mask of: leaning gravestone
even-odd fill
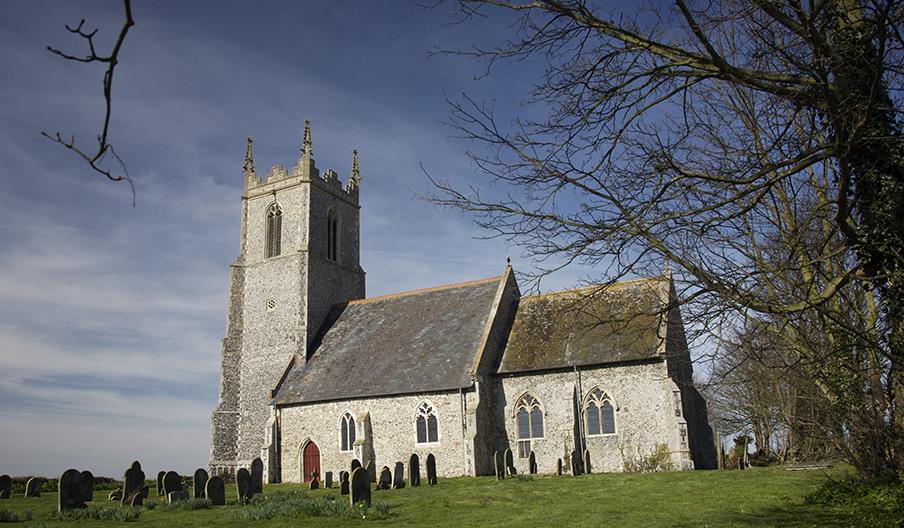
[[[174,471],[168,471],[164,476],[163,481],[164,495],[168,498],[170,493],[179,491],[183,491],[182,480],[178,473]]]
[[[325,474],[324,483],[324,487],[328,489],[332,488],[333,480],[333,472],[328,470]]]
[[[557,460],[557,475],[561,477],[563,470],[563,462],[561,458],[560,458],[558,459]]]
[[[383,490],[390,489],[392,482],[392,477],[391,470],[386,466],[384,466],[381,471],[377,484],[377,489]]]
[[[141,468],[139,461],[134,461],[130,468],[126,470],[123,481],[123,496],[121,500],[123,505],[133,505],[133,499],[136,495],[141,496],[140,502],[144,497],[144,487],[145,475]]]
[[[27,481],[25,489],[25,498],[34,497],[41,497],[41,488],[46,479],[39,477],[32,477]]]
[[[207,481],[205,485],[205,497],[215,506],[221,506],[225,505],[225,487],[223,479],[218,476],[212,476]]]
[[[69,469],[61,475],[58,486],[59,490],[59,512],[85,507],[81,475],[77,469]]]
[[[376,482],[377,478],[374,460],[370,460],[365,467],[368,473],[371,483]]]
[[[536,474],[537,470],[536,457],[534,452],[530,451],[528,458],[528,474]]]
[[[167,471],[159,471],[157,475],[156,484],[156,489],[158,498],[159,497],[164,495],[163,479]]]
[[[434,456],[431,452],[426,459],[426,467],[427,479],[428,485],[432,486],[437,484],[436,462]]]
[[[130,506],[134,507],[138,507],[142,506],[145,496],[143,493],[135,493],[129,503]]]
[[[252,489],[252,478],[250,472],[245,468],[240,468],[236,473],[236,482],[238,498],[243,503],[248,501],[253,494]]]
[[[505,472],[509,476],[514,476],[517,472],[514,466],[513,454],[510,449],[506,449],[504,453]]]
[[[262,494],[263,490],[263,461],[259,458],[255,458],[252,462],[250,471],[251,479],[251,494]]]
[[[589,449],[585,449],[583,453],[583,471],[587,474],[591,474],[592,470],[590,455]]]
[[[80,485],[81,483],[83,502],[89,502],[93,501],[94,479],[93,474],[89,471],[85,470],[80,473]]]
[[[370,506],[371,504],[371,492],[369,476],[364,468],[359,467],[352,472],[350,477],[351,481],[350,486],[350,504],[354,507],[363,502]]]
[[[405,487],[404,468],[404,464],[401,462],[397,462],[394,467],[392,489],[401,489]]]
[[[3,474],[5,475],[0,475],[0,499],[9,499],[11,496],[11,490],[12,480],[9,475]]]
[[[362,466],[361,462],[357,459],[353,459],[351,462],[350,468],[350,472],[352,472],[356,469],[362,467]]]
[[[342,471],[339,476],[340,480],[340,495],[347,495],[351,492],[349,491],[350,486],[349,479],[350,475],[347,471]]]
[[[173,504],[179,502],[187,501],[190,499],[188,491],[174,491],[167,494],[167,500],[169,504]]]
[[[412,487],[418,487],[420,484],[420,469],[419,458],[416,453],[410,456],[408,469],[409,471],[409,485]]]
[[[109,493],[108,498],[109,501],[121,501],[122,499],[123,494],[122,489],[115,489]]]
[[[209,476],[206,470],[202,468],[200,468],[195,471],[193,478],[193,492],[194,498],[206,498],[205,487],[208,480]]]
[[[494,464],[495,472],[497,480],[504,480],[505,476],[504,456],[502,452],[498,450],[494,452]]]
[[[572,475],[575,476],[580,475],[582,472],[581,468],[582,464],[580,454],[575,450],[571,452],[571,459]]]

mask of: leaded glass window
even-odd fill
[[[598,388],[594,388],[587,396],[584,407],[585,425],[585,431],[587,436],[615,434],[615,409],[608,394]]]
[[[416,420],[416,425],[417,443],[434,443],[438,442],[438,424],[436,412],[432,405],[427,402],[423,402],[418,406]]]
[[[539,401],[529,394],[525,394],[518,402],[516,406],[516,422],[519,439],[528,439],[543,438],[544,434],[543,413]]]
[[[355,426],[355,420],[347,411],[340,420],[340,450],[344,452],[352,451],[356,437]]]

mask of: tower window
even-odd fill
[[[334,262],[338,262],[339,240],[339,234],[340,222],[339,217],[335,210],[331,209],[328,214],[327,219],[327,259]]]
[[[343,452],[348,452],[352,451],[356,437],[355,428],[355,420],[347,411],[342,417],[340,421],[340,450]]]
[[[272,203],[267,211],[266,247],[266,257],[268,258],[281,255],[281,210],[277,203]]]

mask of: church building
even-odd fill
[[[635,470],[656,454],[674,469],[713,468],[715,452],[704,401],[693,384],[692,366],[671,274],[605,285],[529,296],[522,295],[512,268],[506,265],[498,276],[371,298],[365,297],[365,274],[360,265],[360,175],[356,151],[345,186],[334,171],[317,169],[313,158],[310,125],[306,123],[299,161],[289,170],[275,165],[262,180],[254,170],[251,138],[245,154],[240,251],[231,268],[227,330],[223,342],[219,401],[212,417],[211,473],[230,474],[261,456],[269,482],[301,482],[328,471],[348,470],[353,459],[379,468],[433,453],[439,477],[493,475],[493,453],[510,448],[518,472],[529,472],[528,460],[535,459],[537,473],[556,473],[560,458],[567,469],[573,453],[589,453],[593,472]]]

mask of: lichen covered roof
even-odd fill
[[[554,369],[648,359],[658,357],[663,337],[660,313],[664,307],[667,278],[653,278],[620,282],[605,287],[599,286],[526,297],[521,299],[503,356],[497,372],[502,374]]]
[[[488,279],[350,302],[346,307],[336,307],[330,319],[335,321],[323,333],[311,359],[291,367],[273,400],[275,405],[284,405],[387,395],[442,391],[470,387],[472,383],[470,370],[484,338],[484,332],[502,276]]]

